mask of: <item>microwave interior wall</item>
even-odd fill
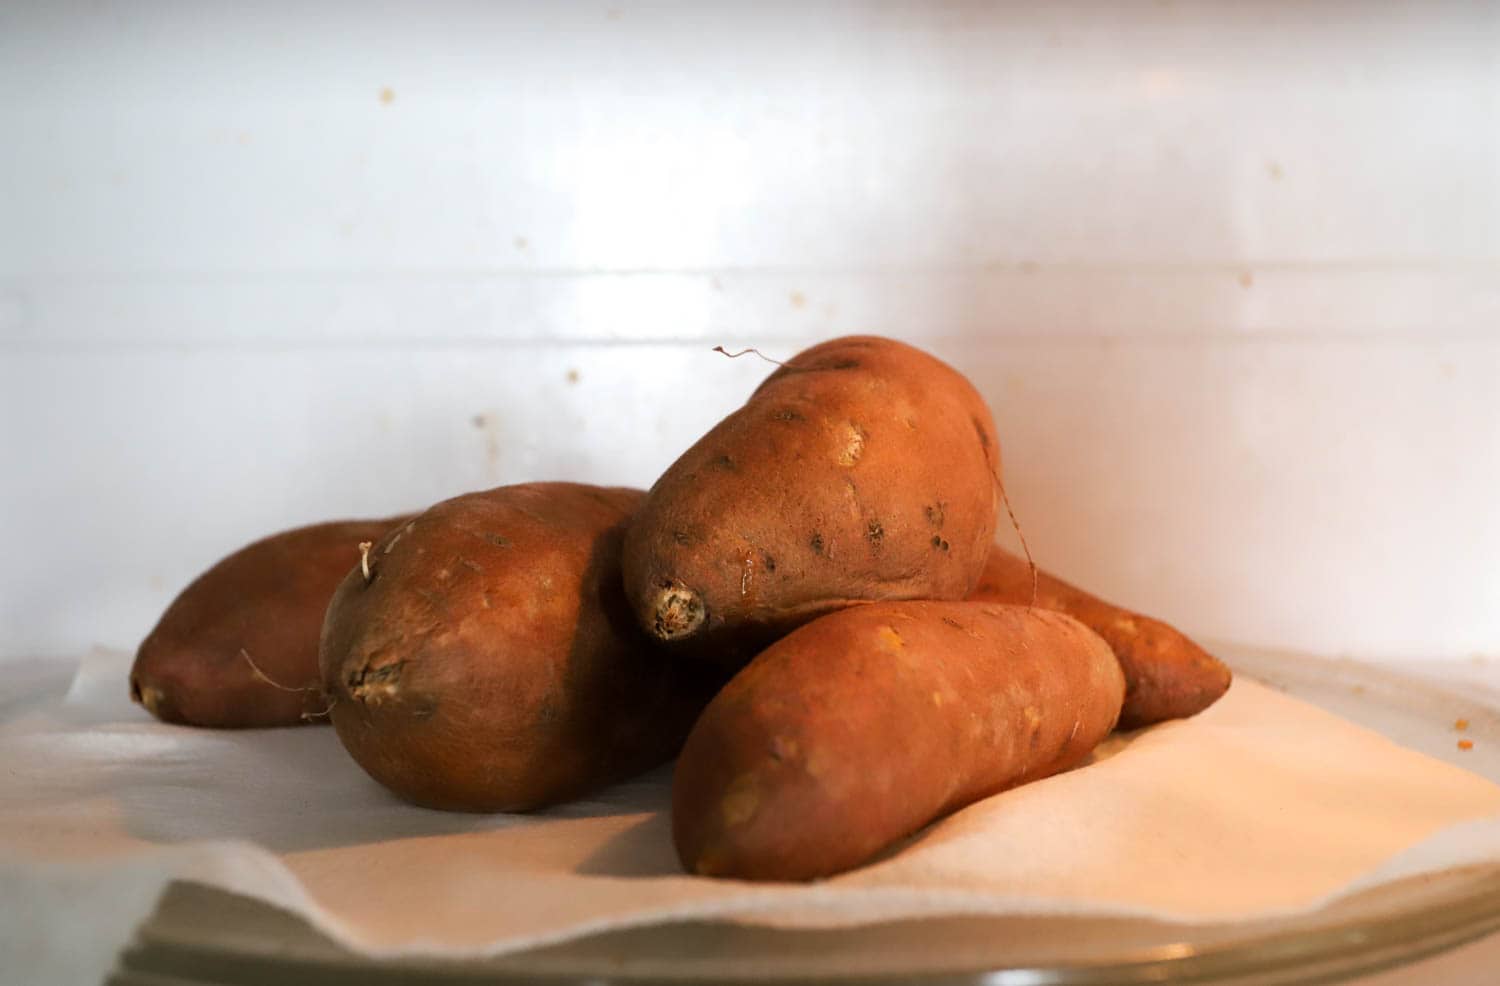
[[[772,369],[764,360],[713,353],[752,346],[776,360],[836,334],[879,333],[927,347],[968,374],[995,410],[1010,502],[1039,563],[1075,582],[1209,639],[1372,659],[1464,658],[1500,648],[1500,12],[1483,3],[613,3],[554,4],[5,4],[0,19],[0,654],[59,654],[136,645],[174,593],[225,552],[280,528],[336,517],[391,515],[469,490],[543,478],[645,486]]]

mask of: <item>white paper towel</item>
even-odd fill
[[[883,861],[822,883],[757,885],[682,875],[670,846],[666,768],[574,804],[529,816],[445,814],[404,805],[362,774],[327,728],[213,732],[158,724],[127,701],[125,654],[95,654],[65,686],[56,669],[11,677],[16,686],[0,704],[0,944],[54,982],[72,970],[102,970],[170,878],[190,878],[265,899],[300,913],[348,947],[371,954],[494,954],[601,930],[676,919],[714,917],[803,928],[955,913],[1137,915],[1191,923],[1260,918],[1311,910],[1340,894],[1404,875],[1500,858],[1500,787],[1242,677],[1219,703],[1198,717],[1110,740],[1089,766],[982,801],[931,827]]]

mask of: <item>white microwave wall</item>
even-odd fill
[[[1500,13],[1485,3],[638,4],[9,4],[0,14],[0,654],[134,646],[175,591],[220,555],[255,537],[298,522],[408,510],[465,490],[543,477],[644,485],[768,372],[753,356],[729,362],[709,347],[753,345],[778,358],[833,334],[879,332],[928,346],[969,373],[996,411],[1012,502],[1040,562],[1069,578],[1205,637],[1367,657],[1454,657],[1500,648]]]

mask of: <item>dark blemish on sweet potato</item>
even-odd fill
[[[804,416],[799,412],[793,409],[788,408],[784,408],[776,411],[771,415],[772,419],[778,421],[796,421],[805,420]]]
[[[974,415],[971,420],[983,449],[988,452],[990,445],[990,439],[982,423],[978,417]]]
[[[348,691],[352,697],[370,705],[379,704],[383,699],[394,697],[397,691],[405,663],[403,659],[376,667],[372,667],[367,664],[347,676],[345,682]]]
[[[721,454],[712,461],[713,465],[727,471],[735,471],[737,467],[732,458],[727,454]]]
[[[689,546],[693,544],[695,540],[688,532],[681,530],[675,530],[672,535],[675,542],[680,545],[685,546]]]
[[[494,545],[501,548],[508,548],[512,546],[510,540],[499,534],[490,534],[485,537]]]
[[[775,379],[777,375],[789,372],[817,372],[850,370],[859,368],[862,364],[857,360],[848,357],[839,359],[819,359],[804,365],[783,364],[781,369],[769,379]]]
[[[939,536],[934,535],[931,540],[931,543],[934,548],[947,552],[950,548],[949,542],[948,542]]]
[[[397,680],[401,675],[405,661],[397,661],[377,667],[365,666],[350,674],[348,683],[352,686]]]
[[[776,569],[776,563],[774,557],[767,553],[762,552],[762,562],[764,570],[768,573],[773,573]]]
[[[810,538],[809,545],[814,553],[822,557],[825,552],[825,545],[823,535],[819,532],[814,532]]]
[[[929,524],[935,527],[941,528],[945,520],[945,503],[940,501],[935,504],[924,507],[924,513]]]
[[[956,620],[950,617],[944,616],[946,617],[942,617],[942,622],[956,629],[962,630],[963,628],[961,624]]]
[[[872,547],[878,548],[883,540],[884,536],[884,531],[883,526],[879,519],[871,519],[867,525],[865,533],[866,539],[871,543]]]

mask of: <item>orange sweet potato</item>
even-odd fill
[[[925,824],[974,800],[1077,766],[1114,727],[1125,689],[1119,665],[1100,637],[1064,613],[977,602],[876,602],[830,614],[801,627],[768,648],[729,682],[703,713],[688,739],[675,768],[672,805],[673,837],[682,865],[692,873],[748,879],[804,881],[859,866]]]
[[[170,605],[138,650],[130,676],[131,697],[162,721],[208,727],[265,727],[324,721],[317,715],[327,706],[318,687],[318,641],[324,613],[337,585],[359,558],[359,543],[373,540],[406,518],[333,522],[293,529],[259,541],[230,554],[192,582]]]
[[[625,588],[642,627],[662,641],[734,666],[792,627],[855,602],[896,599],[961,599],[974,589],[995,530],[998,502],[999,446],[989,408],[967,380],[947,364],[904,343],[875,337],[846,337],[804,350],[770,375],[745,403],[688,450],[658,479],[627,535],[624,558]]]
[[[337,735],[360,766],[395,793],[420,805],[454,810],[519,811],[565,800],[662,763],[674,755],[717,681],[704,686],[702,667],[679,668],[653,651],[632,620],[620,583],[619,555],[623,524],[640,501],[641,492],[564,483],[533,483],[460,496],[438,504],[380,540],[338,589],[328,609],[319,659]]]
[[[1120,663],[1126,682],[1126,693],[1119,726],[1130,730],[1166,720],[1192,716],[1215,702],[1231,684],[1230,669],[1183,634],[1166,623],[1115,606],[1044,572],[1037,572],[1035,606],[1069,614],[1095,631],[1107,642]],[[1031,603],[1033,582],[1027,561],[995,545],[979,584],[969,599],[1024,605]]]

